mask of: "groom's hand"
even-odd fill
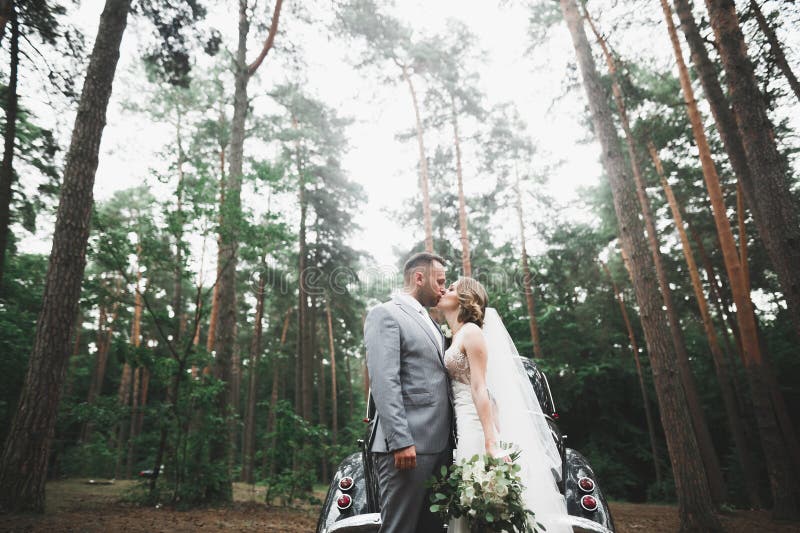
[[[397,450],[393,452],[395,461],[395,469],[401,470],[412,469],[416,467],[416,449],[414,445]]]

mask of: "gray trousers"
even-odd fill
[[[442,533],[443,523],[438,516],[430,512],[430,491],[424,484],[436,471],[437,475],[441,466],[452,464],[452,449],[447,449],[437,454],[416,454],[416,468],[408,470],[397,470],[394,465],[394,457],[392,453],[376,453],[376,459],[380,489],[381,515],[382,525],[378,533]]]

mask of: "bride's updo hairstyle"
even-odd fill
[[[456,292],[459,302],[459,311],[458,320],[464,323],[472,322],[482,328],[484,319],[485,311],[488,301],[487,293],[481,283],[475,279],[470,277],[461,277],[456,284]]]

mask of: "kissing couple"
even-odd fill
[[[508,458],[500,443],[510,443],[521,452],[515,462],[521,466],[520,474],[524,486],[523,501],[549,533],[571,532],[565,501],[557,486],[561,471],[561,459],[519,355],[496,309],[487,307],[488,295],[479,281],[465,276],[448,285],[444,258],[424,251],[408,258],[403,269],[404,288],[390,300],[371,309],[365,321],[364,332],[371,392],[377,410],[369,449],[375,455],[380,493],[382,533],[442,533],[443,523],[430,509],[429,495],[424,483],[441,468],[461,459],[484,454]],[[440,326],[430,316],[426,308],[435,308],[444,316],[453,335],[448,349]],[[448,533],[469,533],[469,524],[464,518],[449,521]]]

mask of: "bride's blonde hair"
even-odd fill
[[[480,282],[473,278],[469,277],[461,277],[456,284],[456,292],[459,302],[459,309],[458,320],[463,323],[471,322],[481,327],[483,326],[485,311],[488,301],[488,296],[486,291]]]

